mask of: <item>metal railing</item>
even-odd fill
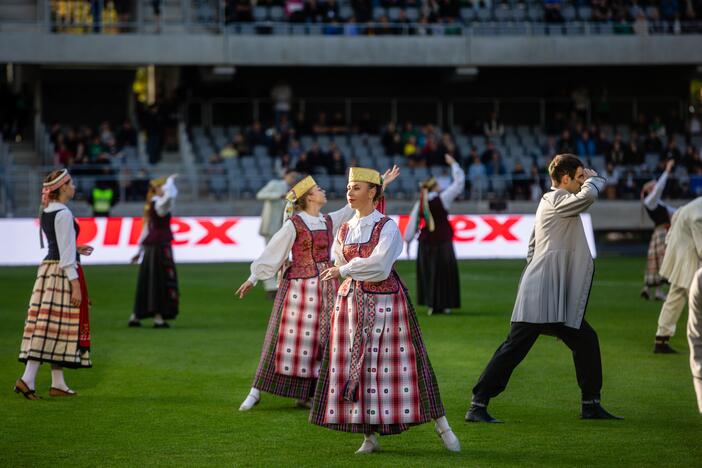
[[[292,22],[286,21],[284,15],[256,15],[256,7],[252,6],[251,21],[239,22],[227,9],[223,0],[181,0],[177,2],[163,2],[162,11],[158,19],[152,12],[151,1],[137,0],[134,8],[124,13],[112,9],[112,2],[105,0],[86,1],[79,12],[75,11],[80,2],[66,1],[36,0],[37,12],[36,17],[23,20],[0,19],[0,29],[29,29],[68,34],[149,34],[163,31],[189,33],[202,33],[248,35],[300,35],[333,36],[393,35],[402,36],[430,35],[435,36],[490,36],[501,35],[534,36],[631,35],[636,34],[631,23],[582,21],[578,18],[560,23],[549,23],[535,16],[497,19],[499,7],[494,2],[482,20],[474,15],[456,18],[451,22],[438,23],[375,21],[360,23],[350,23],[345,19],[338,23]],[[702,21],[649,21],[637,31],[641,34],[663,35],[702,34]],[[343,10],[346,16],[353,15],[353,10]]]
[[[623,123],[635,122],[640,113],[665,119],[674,114],[681,116],[686,115],[687,100],[672,96],[634,98],[607,98],[589,97],[577,110],[572,98],[542,98],[536,97],[514,98],[488,97],[444,100],[440,99],[399,98],[352,98],[334,99],[300,98],[292,100],[289,115],[291,122],[299,112],[304,114],[311,125],[321,111],[327,115],[328,123],[338,112],[349,131],[368,113],[379,128],[391,121],[401,124],[406,121],[417,123],[430,123],[451,131],[460,128],[467,132],[478,122],[484,121],[490,112],[495,112],[505,125],[524,125],[540,127],[545,132],[549,123],[554,123],[558,114],[568,119],[573,110],[588,125],[594,122],[606,123],[611,122]],[[276,118],[273,101],[268,99],[217,98],[204,100],[192,98],[181,106],[181,119],[190,127],[240,126],[245,127],[258,120],[265,125],[273,123]]]

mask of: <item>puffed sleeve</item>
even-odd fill
[[[163,195],[154,197],[155,206],[155,210],[159,216],[164,216],[171,211],[175,203],[175,200],[178,194],[177,188],[174,180],[174,176],[169,176],[166,182],[162,187]]]
[[[274,277],[288,257],[294,243],[296,236],[296,231],[292,221],[287,220],[278,232],[275,233],[259,257],[252,263],[250,268],[251,274],[247,280],[251,282],[255,285],[258,280],[264,280]]]
[[[439,196],[445,209],[449,210],[452,203],[463,191],[465,187],[465,173],[457,162],[455,162],[451,165],[452,175],[452,181],[449,187],[442,191]]]
[[[400,256],[403,249],[403,243],[400,231],[394,221],[390,220],[384,225],[379,237],[378,243],[369,257],[364,258],[358,257],[340,267],[340,274],[346,277],[350,277],[355,280],[377,282],[382,281],[388,278],[392,270],[393,265]]]
[[[340,209],[333,212],[329,213],[329,215],[332,220],[333,228],[333,232],[335,236],[340,226],[350,220],[354,216],[355,212],[348,203],[345,206]]]
[[[419,202],[415,202],[415,203],[410,213],[408,222],[406,228],[404,238],[405,242],[410,242],[414,237],[416,233],[417,219],[419,215]]]
[[[57,213],[54,221],[54,225],[56,233],[60,256],[59,267],[63,269],[70,281],[78,278],[76,266],[77,262],[76,241],[76,235],[73,214],[67,209],[62,209]]]

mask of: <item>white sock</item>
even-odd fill
[[[260,391],[252,386],[249,393],[244,401],[240,406],[239,411],[245,411],[250,410],[260,399]]]
[[[61,390],[68,391],[69,388],[65,382],[64,377],[63,368],[52,368],[51,372],[52,378],[52,388],[56,388]]]
[[[24,373],[21,378],[30,390],[35,390],[35,382],[38,371],[41,363],[39,361],[31,360],[27,360]]]
[[[139,321],[134,313],[132,314],[131,315],[129,319],[130,322],[137,322]]]
[[[447,418],[443,416],[435,420],[436,426],[439,430],[441,432],[443,432],[449,429],[450,429],[450,427]]]
[[[154,318],[154,323],[159,325],[164,323],[164,320],[160,314],[156,314]]]

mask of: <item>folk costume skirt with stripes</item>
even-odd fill
[[[332,329],[322,364],[309,422],[335,430],[359,433],[397,434],[417,425],[445,416],[437,381],[424,344],[414,308],[404,288],[393,294],[371,294],[360,291],[355,280],[347,296],[338,295],[332,317]],[[353,348],[354,336],[360,325],[362,336],[361,363],[358,378],[358,391],[348,392],[349,382],[353,382],[355,352]],[[348,398],[349,393],[355,393],[356,397]]]
[[[175,319],[179,311],[179,292],[177,274],[171,244],[161,244],[159,245],[145,245],[143,257],[140,266],[134,307],[133,311],[137,319],[151,318],[159,313],[165,320]]]
[[[280,396],[301,399],[311,398],[315,390],[322,355],[329,333],[329,322],[336,292],[338,288],[338,281],[320,281],[318,277],[302,279],[283,279],[278,289],[263,345],[261,356],[253,384],[253,388]],[[319,271],[331,267],[332,263],[325,262],[317,264]]]
[[[669,226],[670,225],[664,224],[655,227],[649,244],[647,258],[647,264],[645,276],[645,285],[651,287],[658,286],[665,283],[665,281],[659,274],[659,270],[662,263],[666,248],[665,241]]]
[[[71,304],[71,283],[57,261],[45,261],[39,267],[28,310],[19,357],[19,361],[24,362],[31,360],[58,365],[69,368],[83,368],[92,366],[90,355],[89,300],[82,269],[78,266],[82,295],[82,307],[76,307]]]
[[[457,263],[454,250],[453,243],[449,242],[434,244],[419,242],[417,260],[417,304],[428,306],[439,312],[443,309],[455,309],[460,308],[460,283]]]

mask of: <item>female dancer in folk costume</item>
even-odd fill
[[[671,158],[666,164],[665,170],[657,181],[651,181],[644,185],[641,194],[643,207],[655,225],[649,245],[647,259],[647,264],[644,287],[641,291],[641,296],[647,300],[651,298],[651,289],[655,289],[655,299],[665,301],[666,295],[663,291],[664,279],[660,276],[659,271],[666,251],[666,235],[670,226],[672,214],[677,210],[661,201],[662,196],[670,173],[675,163]]]
[[[274,277],[292,253],[292,262],[284,271],[271,314],[259,364],[251,390],[239,409],[243,411],[249,410],[260,401],[260,392],[264,391],[280,396],[296,398],[298,405],[309,407],[309,401],[314,394],[322,352],[327,340],[331,311],[339,282],[319,282],[319,273],[331,266],[330,251],[335,234],[341,225],[354,215],[350,205],[327,215],[321,215],[320,211],[327,201],[325,193],[309,175],[293,186],[287,197],[286,220],[281,228],[273,237],[259,258],[252,263],[250,277],[235,291],[241,299],[260,280]],[[386,172],[388,183],[399,175],[399,167]]]
[[[453,243],[453,229],[448,219],[448,212],[454,200],[464,191],[465,173],[453,157],[446,155],[445,160],[452,172],[452,182],[443,192],[436,179],[431,177],[420,185],[420,199],[413,207],[405,233],[405,241],[409,244],[419,229],[419,240],[417,258],[417,304],[428,306],[428,315],[438,312],[450,313],[450,309],[460,308],[460,284],[458,268]],[[423,223],[420,227],[420,218]]]
[[[140,327],[142,319],[154,317],[154,328],[170,328],[166,320],[176,319],[179,309],[179,293],[177,275],[171,244],[174,237],[170,227],[171,215],[178,192],[175,183],[176,174],[168,177],[152,180],[149,185],[143,217],[139,251],[132,259],[132,263],[137,263],[141,257],[134,308],[128,323],[129,327]]]
[[[439,392],[438,385],[423,342],[416,315],[405,288],[393,267],[404,246],[398,226],[374,207],[382,196],[381,179],[377,171],[361,168],[351,168],[347,190],[347,198],[356,215],[340,229],[334,245],[335,266],[324,271],[321,277],[322,281],[336,281],[341,276],[347,277],[339,288],[331,320],[331,328],[327,347],[324,354],[310,419],[312,423],[336,430],[364,434],[364,441],[356,453],[371,453],[379,448],[376,432],[382,435],[399,433],[415,426],[435,419],[437,432],[449,451],[460,451],[460,443],[449,426]]]
[[[48,254],[40,264],[30,301],[19,357],[20,361],[26,363],[24,375],[15,383],[15,392],[20,393],[30,400],[40,399],[35,392],[35,379],[41,362],[51,364],[52,383],[49,394],[53,397],[78,395],[65,384],[63,367],[78,368],[91,367],[90,348],[89,300],[83,271],[79,262],[79,255],[91,255],[93,248],[87,245],[76,246],[79,227],[66,203],[74,197],[75,188],[70,175],[66,169],[50,173],[44,181],[42,191],[42,210],[40,218],[40,226],[48,241]],[[40,234],[41,243],[43,248],[43,239]]]

